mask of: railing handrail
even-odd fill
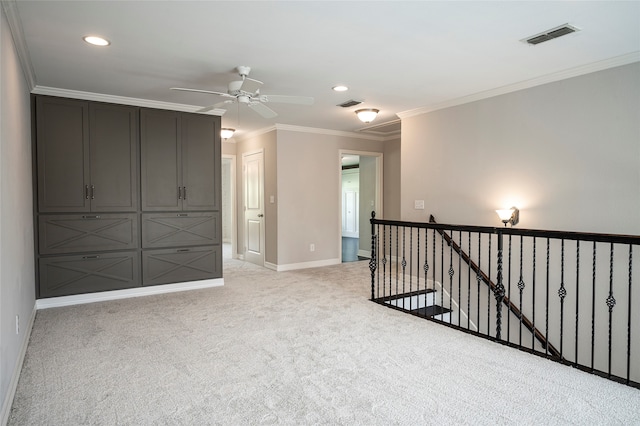
[[[439,223],[404,221],[380,219],[372,218],[371,225],[375,224],[410,227],[416,228],[440,230],[485,233],[524,236],[545,238],[599,242],[618,244],[629,244],[640,245],[640,235],[593,233],[566,231],[543,230],[503,227],[496,227],[465,225],[445,224]]]
[[[544,334],[534,326],[534,325],[511,301],[508,296],[503,296],[502,301],[509,309],[513,313],[518,317],[529,331],[534,334],[535,338],[541,343],[543,347],[546,347],[550,354],[561,359],[562,357],[559,351],[549,342]],[[470,267],[494,293],[498,290],[498,285],[492,281],[489,277],[451,237],[444,230],[436,229],[438,232],[453,249]],[[430,214],[429,223],[436,224],[434,216]]]

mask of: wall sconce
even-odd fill
[[[231,128],[222,128],[220,132],[220,134],[221,138],[225,140],[231,138],[233,135],[235,131],[235,129]]]
[[[508,223],[511,223],[511,227],[519,223],[519,210],[515,207],[513,207],[509,209],[502,209],[496,210],[496,212],[506,227]]]
[[[367,123],[368,123],[374,120],[379,112],[379,110],[377,109],[370,108],[366,109],[360,109],[356,111],[355,112],[358,117],[362,122]]]

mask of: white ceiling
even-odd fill
[[[262,94],[313,96],[316,103],[312,106],[269,104],[280,116],[266,120],[242,104],[239,110],[233,105],[223,116],[223,127],[238,127],[238,135],[280,124],[344,131],[360,131],[364,126],[353,113],[359,107],[343,108],[335,106],[351,98],[365,101],[360,106],[381,109],[374,125],[398,119],[396,114],[416,110],[428,110],[581,73],[640,60],[640,1],[360,1],[348,2],[312,1],[296,2],[256,1],[49,1],[11,0],[4,8],[14,12],[12,29],[28,59],[36,93],[55,93],[52,88],[187,105],[194,109],[221,101],[219,96],[170,91],[169,86],[191,87],[225,92],[229,82],[237,79],[234,68],[239,65],[252,66],[251,77],[263,81]],[[579,32],[535,46],[524,44],[522,39],[566,23],[579,27]],[[81,40],[90,33],[107,37],[112,44],[105,48],[92,47]],[[346,84],[351,90],[341,93],[330,90],[336,84]],[[16,35],[15,21],[21,24],[23,35]]]

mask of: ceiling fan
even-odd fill
[[[175,87],[169,88],[172,90],[184,91],[218,95],[227,99],[217,103],[198,110],[195,112],[205,112],[232,103],[245,104],[250,108],[265,118],[272,118],[278,115],[275,111],[268,107],[265,103],[285,103],[303,105],[312,105],[314,102],[314,97],[278,95],[268,95],[260,94],[260,89],[263,84],[263,82],[247,77],[251,69],[249,66],[238,66],[236,69],[242,79],[238,81],[233,81],[229,83],[227,93],[207,90]]]

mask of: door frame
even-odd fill
[[[241,259],[247,261],[246,256],[248,241],[248,234],[246,212],[246,183],[247,185],[246,177],[245,158],[257,154],[262,154],[262,174],[261,179],[262,185],[261,189],[262,209],[262,213],[264,216],[265,204],[264,192],[265,178],[265,169],[264,148],[259,149],[242,153],[242,194],[243,242],[242,240],[243,247]],[[262,266],[264,266],[266,259],[266,255],[265,251],[266,247],[265,237],[266,233],[265,229],[266,221],[263,215],[260,233],[261,246],[260,249],[262,253]]]
[[[338,212],[339,217],[338,224],[338,252],[341,259],[342,253],[342,211],[343,207],[342,192],[342,157],[346,155],[355,155],[376,158],[376,179],[375,186],[376,198],[374,208],[373,208],[376,213],[376,218],[383,218],[383,153],[379,152],[362,151],[346,149],[340,149],[338,153],[338,182],[340,202],[338,204],[339,209]],[[359,223],[359,229],[368,225]]]
[[[221,159],[231,159],[229,172],[230,174],[229,178],[230,192],[230,219],[231,239],[232,257],[233,259],[238,258],[237,243],[238,228],[237,227],[237,212],[236,183],[237,179],[236,172],[236,166],[237,156],[229,154],[222,154]]]

